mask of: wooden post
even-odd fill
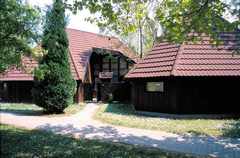
[[[94,77],[95,68],[92,64],[93,72],[91,70],[91,63],[90,61],[87,65],[88,69],[88,72],[89,76],[88,74],[89,80],[90,81],[88,82],[93,83],[92,76],[93,75]]]
[[[99,58],[100,71],[101,73],[103,70],[103,58],[101,54]]]
[[[81,81],[77,81],[77,90],[75,96],[75,100],[78,104],[79,103],[84,101],[84,87],[82,82]]]
[[[18,85],[18,84],[15,83],[17,82],[13,82],[13,86],[15,95],[14,94],[15,100],[16,102],[20,102],[19,99]]]
[[[111,59],[109,59],[109,72],[111,72]]]
[[[79,97],[80,95],[80,102],[84,102],[84,84],[82,83],[81,82],[79,87],[80,93]]]
[[[120,74],[120,57],[118,57],[117,60],[117,66],[118,76],[118,80],[119,82]]]

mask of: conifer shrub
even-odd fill
[[[72,103],[75,90],[76,84],[71,74],[69,60],[68,40],[67,35],[65,31],[66,22],[65,13],[65,9],[62,0],[55,0],[52,8],[47,11],[42,42],[42,47],[44,51],[44,56],[39,62],[39,66],[34,72],[34,87],[32,92],[35,104],[39,106],[44,108],[47,112],[52,113],[62,113],[67,106]]]

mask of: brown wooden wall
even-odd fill
[[[0,102],[4,102],[19,103],[33,103],[32,93],[31,92],[34,84],[33,81],[1,81],[0,84]],[[74,97],[74,102],[80,102],[84,101],[84,92],[82,88],[81,89],[81,84],[78,80],[77,83],[76,93]]]
[[[77,81],[76,94],[75,92],[74,98],[74,102],[78,103],[81,102],[92,100],[92,94],[93,96],[92,91],[93,93],[92,88],[92,84],[88,83],[82,83],[81,81]]]
[[[180,113],[240,113],[239,107],[240,105],[240,98],[239,94],[240,88],[240,77],[194,77],[192,78],[181,78],[177,80],[178,89],[177,96],[178,108]]]
[[[193,78],[185,77],[181,78],[163,78],[143,80],[136,80],[132,81],[132,104],[135,106],[136,110],[142,110],[158,112],[169,113],[180,113],[184,114],[187,113],[191,114],[196,113],[236,113],[240,114],[240,110],[238,110],[240,105],[240,99],[239,95],[240,87],[240,77],[191,77]],[[147,81],[151,82],[156,81],[164,81],[164,92],[146,92],[145,88]]]
[[[171,79],[163,78],[161,79],[139,80],[135,80],[132,84],[132,93],[131,97],[132,103],[135,106],[136,110],[143,110],[157,112],[169,112],[169,111],[173,112],[177,112],[176,105],[176,99],[175,80]],[[149,82],[153,82],[156,81],[163,81],[164,83],[164,92],[147,92],[146,89],[146,83]]]
[[[5,82],[0,82],[0,94],[1,102],[28,102],[26,103],[32,102],[32,96],[31,91],[33,86],[33,82],[31,81],[9,81]]]
[[[110,101],[109,94],[112,94],[112,100],[121,102],[126,103],[130,103],[131,97],[131,86],[128,82],[114,83],[107,82],[103,82],[98,85],[98,89],[100,94],[100,97],[97,99],[103,101]]]

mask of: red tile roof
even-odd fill
[[[94,48],[100,48],[114,50],[118,51],[129,57],[133,59],[135,58],[134,52],[132,51],[124,44],[118,39],[114,37],[103,36],[103,35],[87,32],[68,28],[66,31],[68,36],[69,42],[69,48],[70,52],[69,57],[70,65],[72,74],[75,80],[83,80],[88,62],[88,60],[92,52],[93,47]],[[18,68],[20,69],[12,68],[1,74],[0,75],[0,81],[7,80],[33,80],[33,78],[30,72],[20,68]],[[23,60],[23,64],[33,69],[33,67],[37,66],[37,64],[35,60],[34,63],[36,64],[31,65],[27,59]]]
[[[235,35],[240,36],[240,33],[225,33],[221,36],[225,44],[222,44],[216,47],[212,45],[207,37],[204,37],[202,42],[195,43],[185,43],[181,45],[171,44],[166,42],[155,45],[153,49],[126,75],[126,78],[143,78],[150,77],[173,76],[240,76],[240,55],[233,55],[233,50],[240,47],[239,42],[238,43]]]
[[[0,74],[0,81],[17,81],[15,80],[22,81],[26,81],[33,80],[33,77],[31,73],[35,66],[36,68],[37,64],[36,60],[33,59],[29,57],[23,57],[22,60],[22,67],[16,68],[17,67],[12,67],[8,69],[8,70],[3,73]]]
[[[131,58],[135,58],[134,52],[132,51],[124,44],[118,39],[114,37],[105,36],[98,34],[72,29],[68,29],[65,31],[67,31],[69,42],[69,47],[71,60],[71,68],[75,79],[78,80],[82,80],[84,77],[89,57],[90,57],[93,48],[100,48],[114,50],[119,51],[125,55]]]

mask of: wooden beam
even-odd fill
[[[79,88],[79,100],[80,102],[84,102],[84,84],[82,83],[80,83]]]
[[[109,72],[111,72],[111,59],[109,57]]]
[[[89,82],[92,83],[93,82],[92,79],[92,75],[93,75],[95,70],[94,69],[95,69],[94,66],[93,67],[91,64],[91,62],[90,62],[86,65],[88,66],[88,70]],[[91,68],[91,66],[92,66],[93,69],[93,74],[92,73]]]
[[[99,57],[100,70],[101,73],[103,70],[103,56],[101,54]]]
[[[79,81],[77,81],[77,90],[75,96],[75,102],[78,103],[85,101],[84,100],[84,90],[83,83]]]
[[[120,57],[118,57],[117,60],[117,65],[118,77],[118,81],[120,77]]]

